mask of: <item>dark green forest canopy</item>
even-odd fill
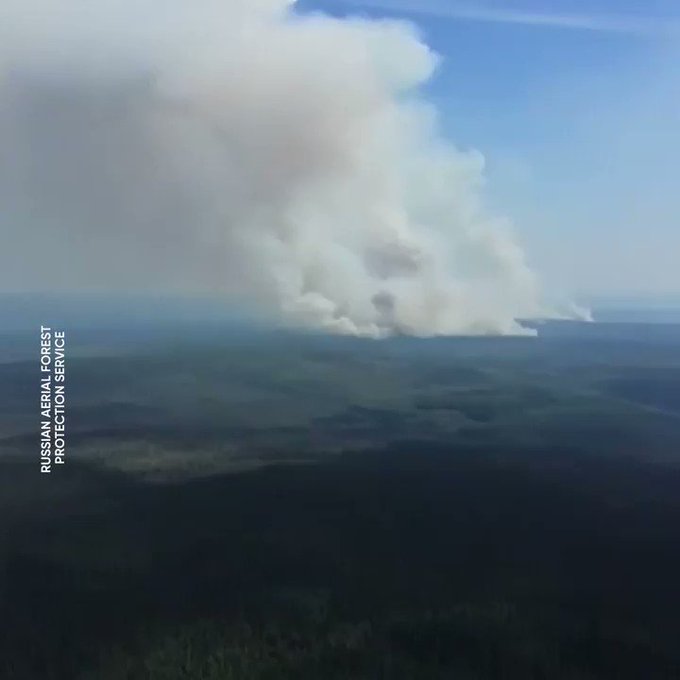
[[[67,466],[47,478],[36,473],[35,362],[19,357],[1,364],[0,554],[3,625],[0,641],[2,678],[247,678],[565,678],[680,678],[677,574],[680,570],[680,422],[676,398],[680,351],[674,341],[557,336],[535,339],[397,339],[384,343],[271,333],[224,337],[184,336],[127,344],[75,336],[68,365],[69,457]]]

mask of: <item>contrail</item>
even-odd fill
[[[617,15],[578,15],[528,12],[512,9],[502,9],[479,7],[460,3],[435,0],[341,0],[346,5],[419,15],[424,15],[454,20],[518,25],[584,31],[627,34],[635,36],[670,36],[680,33],[680,20],[673,18],[666,19]]]

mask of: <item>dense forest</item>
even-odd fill
[[[19,355],[0,365],[3,392],[0,467],[0,676],[9,680],[280,679],[668,679],[680,677],[680,590],[676,584],[680,566],[680,421],[677,398],[680,354],[674,341],[555,335],[540,339],[395,340],[384,343],[257,333],[199,340],[189,334],[132,342],[135,352],[74,341],[69,365],[69,456],[67,465],[50,476],[36,473],[36,363]]]

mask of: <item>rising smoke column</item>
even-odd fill
[[[439,137],[436,111],[421,98],[419,89],[432,75],[439,61],[409,23],[298,15],[286,0],[4,0],[0,13],[0,236],[9,245],[0,255],[3,287],[214,292],[240,300],[284,323],[334,332],[379,337],[398,332],[419,335],[524,332],[514,319],[541,313],[537,283],[506,221],[488,216],[479,200],[484,161],[477,152],[463,153]]]

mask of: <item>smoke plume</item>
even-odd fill
[[[0,256],[3,288],[75,290],[152,290],[217,293],[246,303],[286,323],[340,333],[381,337],[395,332],[420,335],[524,332],[515,319],[541,313],[537,283],[507,221],[487,215],[480,201],[484,159],[476,152],[461,152],[439,136],[436,111],[421,98],[420,88],[432,75],[439,61],[409,23],[300,14],[284,0],[4,0],[0,11],[0,232],[4,246]]]

